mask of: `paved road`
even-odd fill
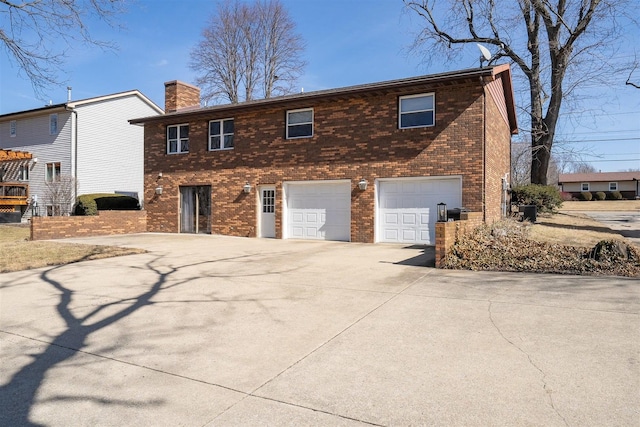
[[[423,251],[399,246],[290,241],[207,236],[145,234],[74,240],[70,242],[119,244],[147,248],[149,253],[0,275],[0,425],[87,426],[144,425],[165,426],[302,425],[306,426],[421,425],[472,426],[500,425],[571,426],[637,426],[640,412],[640,284],[634,279],[502,273],[446,271],[414,266],[425,261]]]
[[[606,226],[632,241],[637,245],[640,246],[640,212],[636,211],[585,211],[580,212],[600,222]]]

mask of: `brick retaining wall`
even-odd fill
[[[69,216],[47,217],[33,217],[30,219],[31,223],[31,240],[41,240],[79,237],[98,236],[118,234],[140,233],[146,232],[147,222],[147,215],[146,211],[100,211],[98,215],[92,216]]]
[[[461,221],[445,222],[440,222],[436,223],[436,235],[435,260],[436,268],[440,268],[445,257],[448,251],[458,238],[467,233],[472,231],[477,227],[481,225],[483,221],[483,214],[480,212],[462,212],[460,216]]]

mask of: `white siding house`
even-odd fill
[[[25,219],[35,208],[40,215],[51,213],[51,209],[46,182],[58,175],[76,178],[75,196],[91,193],[110,193],[119,192],[135,194],[143,204],[143,143],[144,131],[142,127],[130,125],[128,120],[133,117],[163,114],[162,109],[136,90],[54,105],[32,110],[0,115],[0,149],[31,153],[31,159],[5,162],[0,163],[2,181],[21,181],[29,185],[29,206],[20,208]]]

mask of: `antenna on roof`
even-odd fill
[[[484,66],[482,65],[485,60],[487,63],[491,61],[492,57],[492,56],[490,52],[487,48],[480,44],[476,44],[481,53],[480,60],[480,67]]]

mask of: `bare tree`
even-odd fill
[[[526,142],[520,142],[516,143],[513,143],[511,149],[511,184],[514,186],[525,185],[530,183],[531,153],[530,143]]]
[[[0,0],[0,41],[9,59],[30,80],[36,95],[42,99],[47,88],[53,85],[61,84],[57,76],[62,70],[67,49],[75,42],[81,42],[104,48],[114,48],[110,43],[93,39],[86,24],[89,19],[95,17],[111,25],[113,17],[122,11],[123,0]]]
[[[267,0],[249,4],[242,3],[238,0],[228,0],[219,4],[216,13],[212,16],[208,25],[203,31],[202,39],[191,52],[191,69],[197,73],[196,83],[203,89],[202,96],[205,100],[227,101],[233,103],[255,99],[259,97],[269,98],[275,95],[291,93],[294,86],[305,65],[301,57],[304,47],[301,36],[295,33],[295,27],[282,3],[278,0]]]
[[[406,5],[424,19],[426,25],[415,41],[413,49],[424,50],[427,59],[441,59],[443,53],[452,60],[464,45],[472,43],[484,43],[498,50],[490,62],[506,58],[513,62],[522,74],[527,85],[529,104],[525,109],[530,130],[531,146],[531,183],[545,184],[557,125],[564,100],[574,94],[575,89],[587,86],[603,76],[610,79],[611,72],[616,70],[616,61],[609,60],[619,46],[613,42],[621,36],[621,21],[631,9],[629,0],[469,0],[404,0]],[[630,25],[637,25],[636,21],[630,20]],[[450,9],[443,10],[447,3]]]
[[[70,214],[75,198],[77,183],[76,178],[68,175],[61,175],[50,181],[46,182],[45,187],[45,194],[44,194],[47,212],[46,211],[47,216],[65,216]]]
[[[572,173],[593,173],[597,172],[597,169],[592,165],[583,161],[576,161],[578,162],[573,162],[571,166]]]

